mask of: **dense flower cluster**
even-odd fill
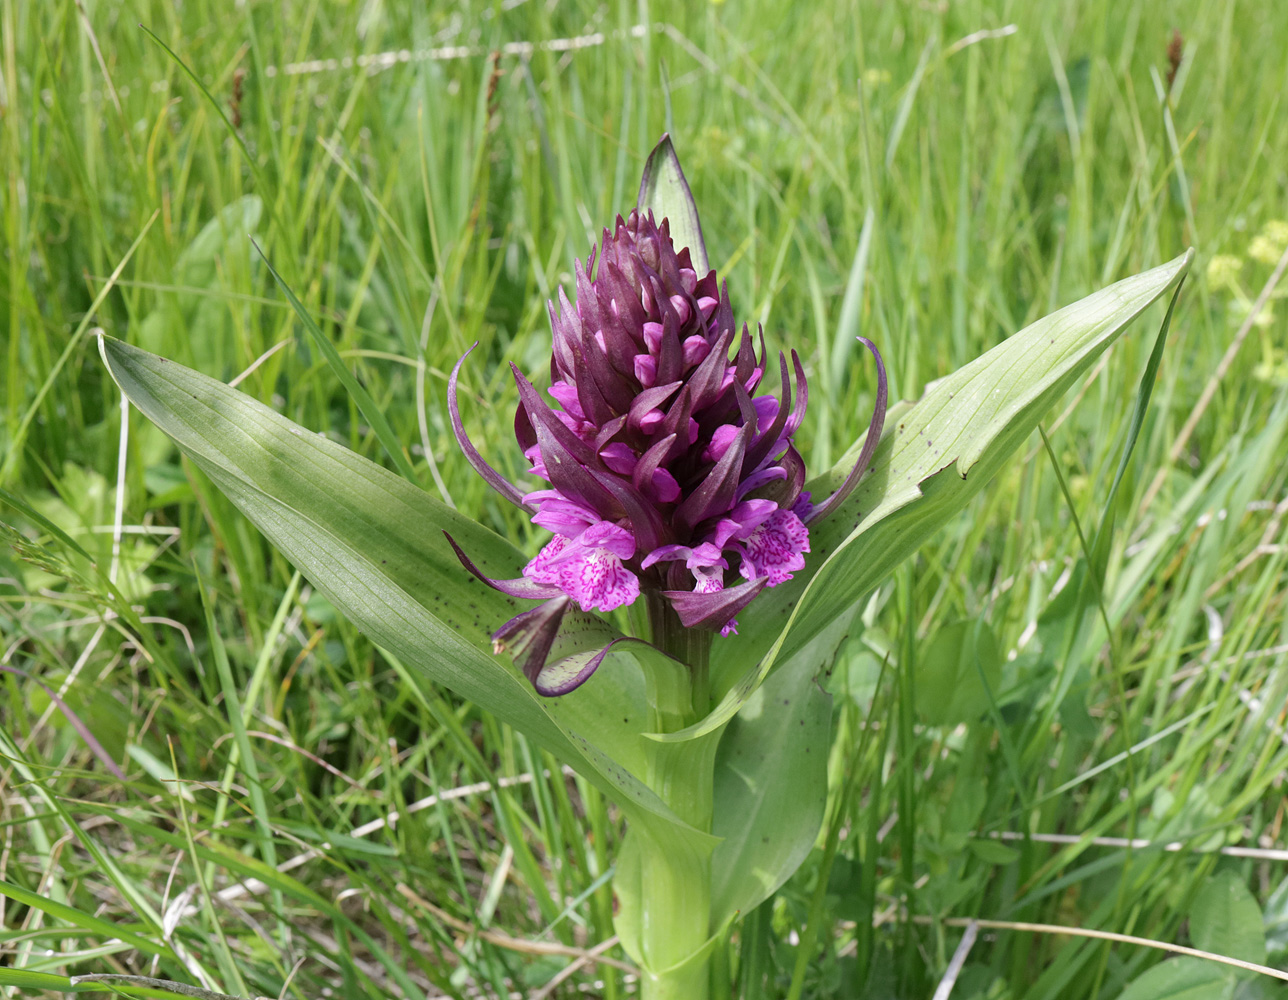
[[[803,491],[806,467],[791,441],[805,414],[808,385],[798,356],[777,356],[781,397],[759,393],[767,360],[762,333],[758,351],[746,324],[738,331],[726,292],[713,272],[697,274],[688,248],[675,248],[666,222],[632,211],[576,271],[576,303],[560,291],[558,307],[549,305],[554,337],[549,404],[516,367],[513,372],[521,397],[514,428],[534,475],[547,481],[548,487],[524,494],[489,467],[463,433],[456,396],[459,361],[449,381],[449,408],[460,445],[476,469],[506,498],[528,510],[553,536],[515,581],[488,580],[457,550],[467,568],[507,594],[546,602],[503,626],[494,637],[498,647],[512,651],[542,693],[561,694],[582,682],[599,662],[589,662],[570,675],[542,679],[542,670],[564,614],[574,602],[582,610],[606,612],[635,602],[644,590],[657,592],[686,626],[732,633],[736,615],[763,589],[789,581],[810,550],[807,522],[841,498],[839,494],[816,509]]]

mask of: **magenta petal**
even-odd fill
[[[593,542],[583,545],[579,542],[569,546],[554,560],[558,570],[559,586],[563,593],[577,602],[583,611],[596,610],[606,612],[631,604],[640,596],[639,578],[623,565],[620,556],[610,548],[595,546]]]
[[[662,591],[663,595],[668,599],[685,627],[713,630],[721,629],[754,599],[766,585],[768,579],[763,577],[710,593],[698,593],[694,591]]]
[[[790,580],[793,572],[805,568],[804,554],[810,551],[808,530],[798,517],[789,510],[780,509],[752,532],[746,539],[743,546],[745,556],[744,569],[750,564],[754,578],[767,577],[767,585],[773,587]]]
[[[510,579],[496,579],[487,577],[471,560],[448,533],[443,533],[464,568],[481,581],[491,588],[516,598],[545,600],[562,595],[562,591],[553,585],[539,584],[525,577]]]
[[[653,472],[648,491],[649,495],[659,503],[672,503],[679,499],[682,491],[678,482],[668,470],[660,468]]]
[[[550,498],[542,501],[539,512],[533,518],[533,522],[567,538],[574,538],[581,534],[585,529],[600,520],[596,513],[571,501],[566,500],[556,491],[540,491],[554,495]]]
[[[809,518],[809,522],[828,516],[844,503],[868,467],[878,445],[883,428],[887,405],[887,378],[883,359],[874,344],[865,338],[857,337],[859,341],[871,352],[877,364],[878,386],[873,414],[859,458],[841,486],[833,495],[814,507]]]
[[[646,570],[658,562],[677,560],[683,558],[687,559],[691,556],[694,550],[690,547],[677,544],[670,544],[653,549],[642,561],[642,568]]]
[[[580,400],[577,386],[568,381],[560,379],[552,382],[548,391],[550,396],[556,400],[566,413],[579,420],[583,421],[587,420],[587,412],[583,407]]]
[[[622,442],[613,442],[597,450],[602,461],[611,471],[620,475],[628,476],[632,474],[639,463],[639,459],[633,449],[628,445]]]
[[[636,548],[635,538],[630,532],[616,524],[604,521],[590,526],[576,539],[579,544],[589,547],[603,549],[622,559],[628,559],[634,555]]]
[[[465,360],[477,345],[476,341],[456,363],[449,378],[448,387],[448,408],[453,431],[459,446],[467,459],[476,472],[504,498],[516,506],[524,509],[531,510],[523,501],[521,490],[504,478],[485,461],[466,435],[460,415],[457,390],[459,372]]]

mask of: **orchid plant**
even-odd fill
[[[102,357],[119,386],[332,602],[375,642],[539,742],[616,802],[628,825],[613,877],[619,941],[641,970],[642,997],[700,999],[709,995],[709,958],[738,918],[777,891],[812,849],[823,822],[832,704],[814,678],[832,660],[864,601],[908,555],[965,506],[1128,323],[1183,280],[1191,254],[1125,280],[1044,318],[929,388],[918,403],[887,406],[887,375],[875,344],[858,338],[875,361],[874,409],[866,432],[836,466],[810,477],[796,444],[808,403],[806,364],[795,350],[770,357],[761,334],[739,325],[727,290],[710,267],[694,202],[669,139],[664,137],[647,161],[637,205],[576,268],[575,297],[551,305],[553,343],[548,400],[518,367],[515,431],[535,487],[506,481],[465,434],[458,390],[464,357],[448,383],[448,409],[461,450],[490,485],[552,536],[536,553],[521,553],[510,541],[399,476],[288,419],[220,382],[114,339],[100,338]],[[330,345],[290,296],[324,354]],[[388,425],[368,414],[371,423],[389,446]],[[394,449],[394,464],[410,472],[405,453]]]

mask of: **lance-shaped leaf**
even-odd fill
[[[814,676],[830,664],[840,643],[852,631],[854,613],[841,617],[765,682],[736,715],[721,738],[717,753],[714,783],[713,833],[722,838],[712,857],[712,920],[714,925],[738,913],[746,913],[774,893],[799,866],[812,849],[823,822],[827,798],[827,765],[833,699],[817,683]]]
[[[1166,264],[1121,281],[1040,320],[952,374],[930,385],[918,404],[892,411],[868,472],[834,516],[811,524],[811,555],[792,581],[765,593],[740,634],[713,647],[712,678],[723,698],[706,720],[688,730],[653,738],[668,741],[692,738],[727,723],[778,662],[793,655],[889,576],[898,564],[964,508],[1032,432],[1045,412],[1066,392],[1135,317],[1181,282],[1192,260],[1193,250]],[[806,485],[816,495],[827,495],[844,481],[859,443],[826,475]]]
[[[380,466],[292,422],[248,396],[206,376],[111,338],[101,337],[100,351],[114,379],[135,406],[175,440],[184,452],[310,580],[314,586],[370,638],[403,660],[530,736],[576,768],[627,808],[673,825],[679,838],[690,831],[637,776],[646,772],[650,749],[640,735],[648,719],[642,672],[629,655],[617,654],[570,698],[542,698],[506,658],[492,655],[491,632],[528,606],[485,586],[463,567],[444,536],[447,531],[489,577],[512,577],[525,559],[509,542]],[[622,634],[596,617],[571,611],[559,638],[557,657],[602,649]]]
[[[690,250],[690,259],[698,276],[705,276],[710,269],[697,210],[691,192],[668,134],[664,134],[649,156],[644,169],[638,199],[638,207],[641,213],[651,210],[658,223],[665,219],[669,220],[670,235],[677,250],[686,247]]]

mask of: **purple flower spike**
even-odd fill
[[[465,437],[455,398],[459,361],[449,382],[449,409],[454,430],[472,466],[507,499],[533,513],[534,522],[554,533],[516,580],[490,580],[456,549],[469,572],[513,597],[545,602],[507,622],[494,636],[498,651],[510,652],[541,694],[566,694],[585,681],[602,662],[607,649],[547,663],[555,636],[569,608],[606,613],[631,605],[645,593],[654,635],[682,626],[731,634],[737,614],[764,589],[782,584],[803,568],[810,545],[808,523],[840,506],[865,470],[881,432],[886,400],[885,370],[872,344],[880,378],[877,407],[860,460],[838,492],[815,508],[802,491],[806,468],[792,441],[803,421],[809,392],[798,354],[768,356],[762,332],[736,326],[726,287],[708,266],[695,207],[668,138],[651,156],[641,191],[641,205],[658,205],[664,189],[680,193],[661,221],[642,208],[621,219],[575,270],[575,302],[561,289],[549,308],[553,333],[550,389],[543,394],[515,367],[520,403],[515,420],[516,437],[543,487],[525,494],[491,469]],[[760,390],[765,374],[777,371],[780,396]],[[689,245],[675,246],[673,223]]]

